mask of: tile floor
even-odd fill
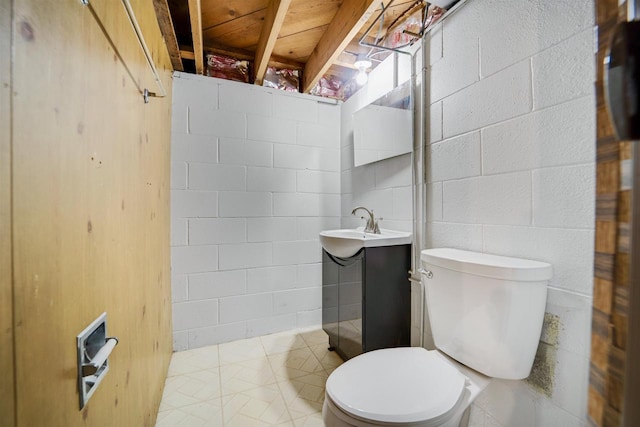
[[[168,427],[235,426],[243,427],[262,426],[323,426],[321,412],[324,396],[324,386],[328,375],[343,362],[337,354],[328,351],[327,335],[318,327],[313,329],[302,329],[179,352],[173,354],[157,419],[156,427]]]

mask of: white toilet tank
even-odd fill
[[[546,304],[547,284],[552,275],[552,267],[548,263],[452,249],[428,249],[421,252],[422,275],[429,318],[435,344],[438,349],[465,365],[490,377],[508,379],[521,379],[529,376],[540,337]]]

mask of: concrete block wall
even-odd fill
[[[174,350],[182,350],[321,323],[321,250],[317,236],[320,230],[340,227],[340,105],[331,101],[223,80],[176,72],[174,76],[171,170],[172,221],[171,226]]]
[[[382,228],[412,232],[413,227],[411,154],[405,154],[376,162],[354,167],[353,113],[392,90],[394,86],[394,59],[391,55],[375,68],[369,75],[369,82],[341,105],[341,180],[342,228],[364,227],[365,221],[350,214],[355,206],[363,206],[374,210],[376,218],[385,218],[379,223]],[[398,60],[398,85],[411,78],[411,61],[408,55],[399,55]]]
[[[553,265],[554,275],[548,287],[547,315],[539,350],[540,359],[528,381],[494,381],[473,406],[471,421],[472,426],[586,426],[593,260],[595,186],[594,5],[592,0],[560,1],[538,0],[487,0],[468,2],[457,12],[433,30],[423,48],[428,50],[426,120],[427,149],[426,181],[427,190],[425,235],[426,247],[452,247],[546,261]]]

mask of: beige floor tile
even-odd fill
[[[314,413],[314,414],[293,420],[295,427],[324,427],[324,424],[321,413]]]
[[[279,388],[275,383],[270,385],[227,396],[223,396],[222,400],[225,426],[238,425],[238,426],[261,425],[266,425],[271,426],[280,424],[290,422],[291,420]]]
[[[220,396],[220,375],[217,367],[213,369],[205,370],[167,378],[161,403],[161,410],[180,408],[203,401],[212,399]]]
[[[293,419],[305,417],[321,412],[324,400],[325,386],[327,375],[324,373],[317,373],[278,383],[286,404]]]
[[[317,345],[310,346],[310,348],[328,374],[329,374],[344,362],[342,359],[335,351],[329,351],[326,344],[319,344]]]
[[[222,344],[218,344],[220,365],[236,363],[248,360],[257,359],[266,356],[266,354],[261,342],[260,338],[256,337]]]
[[[295,331],[290,331],[286,332],[259,337],[267,355],[282,353],[288,352],[293,349],[306,348],[307,344],[303,338]]]
[[[220,366],[221,387],[223,396],[257,388],[267,385],[275,383],[276,379],[273,373],[268,360],[266,357]]]
[[[219,366],[218,345],[173,353],[167,376],[172,376],[213,368]]]
[[[156,427],[217,427],[223,425],[222,410],[222,406],[220,398],[208,401],[201,402],[181,408],[158,413]]]
[[[320,372],[324,373],[324,369],[317,358],[309,348],[293,349],[286,353],[282,353],[268,356],[271,366],[278,381],[283,381],[307,375],[313,373]]]
[[[320,328],[302,331],[299,334],[310,347],[316,345],[322,344],[326,347],[328,347],[328,336],[325,331]]]

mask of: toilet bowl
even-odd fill
[[[522,379],[529,375],[540,335],[546,300],[546,285],[551,276],[551,266],[546,263],[450,249],[432,249],[421,252],[422,278],[436,350],[429,350],[419,347],[390,348],[368,352],[349,360],[336,369],[327,380],[322,414],[326,427],[370,426],[455,427],[467,424],[469,406],[493,378]]]

